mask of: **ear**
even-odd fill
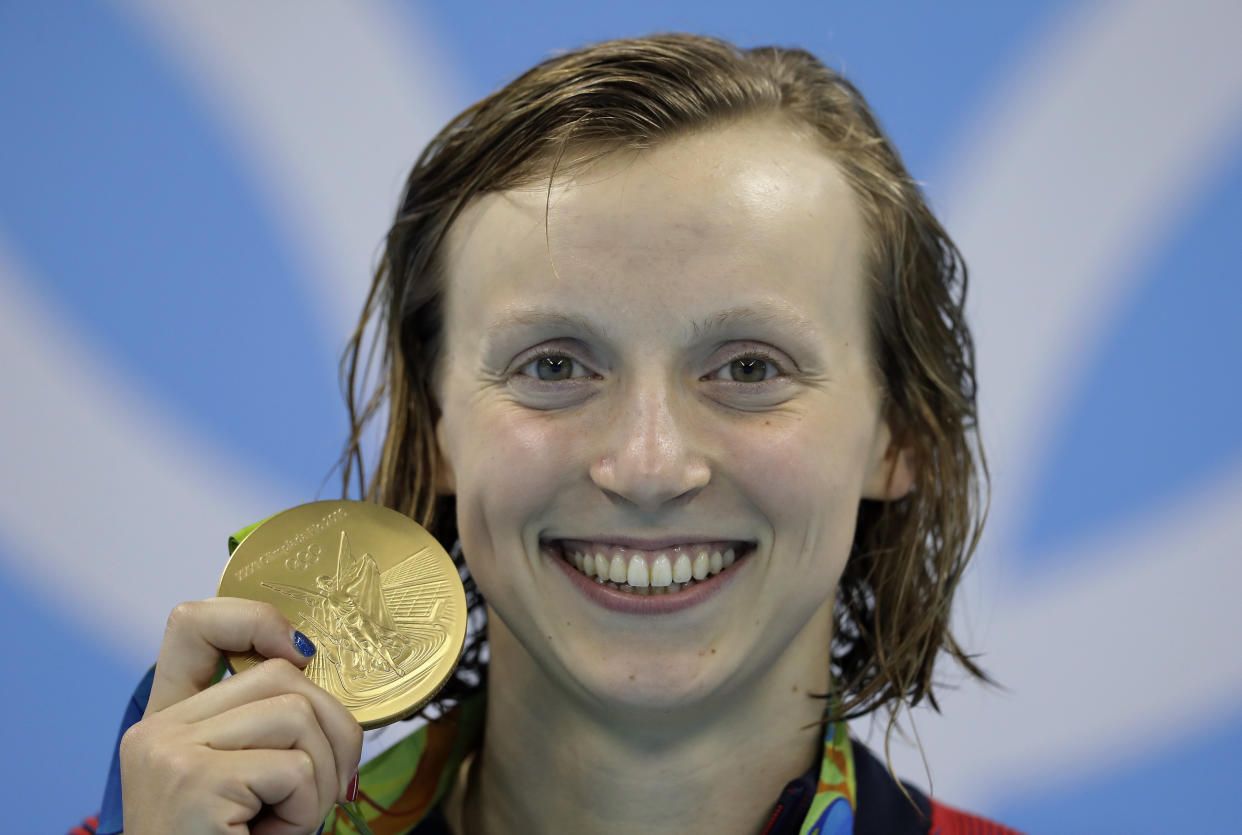
[[[456,494],[455,473],[451,458],[447,452],[443,418],[441,417],[435,422],[435,451],[436,493],[440,496],[451,496]]]
[[[886,418],[880,426],[872,450],[869,472],[864,483],[862,498],[883,501],[891,501],[903,498],[913,490],[915,470],[913,448],[896,443],[889,422]]]

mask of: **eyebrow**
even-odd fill
[[[581,332],[597,332],[602,329],[593,321],[584,317],[543,308],[519,308],[509,308],[490,323],[487,328],[489,334],[508,328],[517,327],[559,329]]]
[[[506,336],[520,331],[553,332],[566,333],[583,337],[607,337],[608,330],[592,319],[547,308],[518,306],[505,309],[487,324],[482,347],[485,355],[491,355],[503,346]]]
[[[753,304],[733,307],[719,312],[691,324],[695,338],[700,339],[740,326],[756,326],[777,327],[810,339],[818,332],[811,320],[792,307],[784,304],[769,302],[759,302]],[[488,343],[509,327],[559,330],[573,333],[608,336],[608,328],[604,324],[582,316],[545,308],[531,307],[517,307],[506,310],[487,325]]]
[[[730,308],[693,324],[695,336],[700,338],[739,325],[753,325],[776,326],[810,338],[817,332],[811,320],[792,307],[782,304],[767,302],[761,302],[755,304]]]

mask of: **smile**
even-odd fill
[[[596,583],[624,592],[639,595],[664,595],[682,591],[726,570],[748,554],[752,547],[750,543],[734,540],[703,542],[689,542],[656,549],[644,549],[603,542],[583,540],[558,540],[549,544],[559,552],[559,556],[585,576],[594,579]]]

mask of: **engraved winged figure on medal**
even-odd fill
[[[370,552],[354,558],[346,531],[341,531],[335,575],[317,575],[314,589],[283,583],[264,581],[263,586],[304,604],[297,629],[314,635],[320,650],[307,672],[315,681],[337,695],[349,707],[361,707],[388,697],[396,686],[411,686],[427,674],[441,654],[449,635],[443,624],[446,584],[426,568],[435,557],[428,549],[421,549],[382,573]]]

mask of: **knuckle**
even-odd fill
[[[119,747],[119,754],[122,762],[133,762],[144,758],[151,739],[149,724],[140,721],[131,726],[122,736]]]
[[[199,769],[192,748],[175,744],[159,734],[149,723],[144,721],[133,725],[122,737],[120,747],[120,757],[123,766],[132,771],[136,768],[142,772],[158,773],[165,782],[181,782]]]
[[[169,746],[160,746],[155,749],[156,759],[162,771],[174,782],[180,783],[185,781],[186,777],[196,774],[199,770],[199,765],[192,749],[186,746]]]
[[[364,732],[360,724],[355,720],[349,724],[349,739],[350,751],[354,753],[355,757],[360,756],[364,738]]]
[[[247,805],[252,802],[253,792],[246,779],[236,772],[228,772],[220,781],[218,790],[221,798],[243,806]]]
[[[276,680],[286,678],[291,675],[296,675],[300,677],[304,677],[303,673],[289,660],[282,658],[272,658],[265,661],[257,667],[266,676]]]
[[[166,631],[174,631],[178,629],[183,625],[187,623],[193,622],[200,608],[201,604],[197,602],[187,601],[178,604],[171,611],[167,619],[166,626]]]
[[[278,702],[278,709],[294,717],[301,722],[313,721],[315,716],[314,708],[308,697],[299,692],[288,692],[276,697]]]
[[[292,762],[293,775],[301,782],[309,782],[313,779],[315,772],[314,763],[312,758],[308,752],[297,748],[297,753]]]
[[[284,615],[272,604],[260,601],[247,601],[248,614],[255,630],[270,630],[277,631],[288,628],[288,622]]]

